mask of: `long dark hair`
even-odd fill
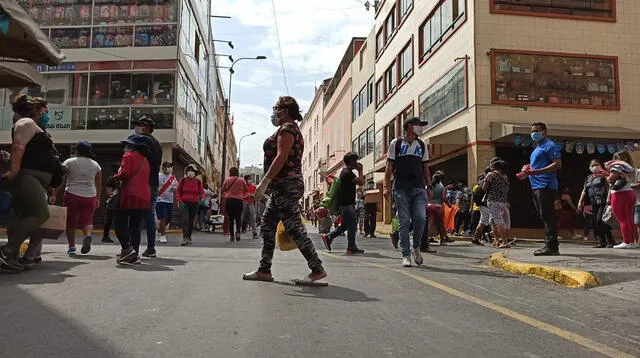
[[[74,147],[74,151],[78,157],[85,157],[90,159],[95,160],[96,157],[94,152],[90,149],[85,147],[79,146]]]

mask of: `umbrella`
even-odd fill
[[[0,0],[0,57],[5,57],[21,59],[29,62],[53,65],[57,65],[61,64],[65,57],[60,51],[41,30],[26,11],[14,0]]]
[[[24,62],[4,62],[0,61],[0,88],[19,87],[41,87],[43,80],[43,75],[39,73],[36,69],[29,64]]]

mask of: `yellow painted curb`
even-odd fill
[[[496,253],[490,256],[489,261],[490,265],[516,274],[533,276],[571,288],[586,288],[599,286],[600,284],[597,278],[589,272],[535,264],[519,262],[508,259],[501,253]]]

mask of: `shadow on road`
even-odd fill
[[[92,255],[88,254],[86,255],[82,255],[70,256],[70,258],[80,260],[100,261],[105,261],[111,259],[113,259],[113,256],[97,255]]]
[[[499,278],[507,278],[518,277],[518,276],[510,274],[501,273],[497,272],[485,271],[479,269],[475,270],[452,269],[435,267],[431,266],[421,265],[423,266],[416,267],[420,270],[434,272],[448,273],[464,275],[477,276],[485,276]]]
[[[4,289],[7,285],[18,284],[33,285],[51,283],[60,283],[71,277],[76,277],[73,275],[63,273],[77,266],[87,264],[82,262],[58,261],[44,261],[44,263],[34,266],[34,268],[20,273],[10,272],[3,271],[0,277],[0,284]]]
[[[117,267],[123,269],[129,269],[137,271],[150,272],[154,272],[173,271],[172,266],[183,266],[188,262],[184,260],[165,258],[154,258],[144,260],[141,264],[137,265],[127,266],[118,265]]]
[[[284,295],[295,297],[313,298],[344,301],[349,302],[375,302],[380,300],[378,299],[369,297],[363,292],[339,286],[316,287],[298,286],[291,283],[276,282],[276,284],[296,287],[296,293],[288,293]]]

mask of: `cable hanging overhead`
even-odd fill
[[[274,20],[274,24],[276,36],[277,43],[279,51],[282,72],[285,88],[287,95],[289,95],[289,91],[287,78],[286,74],[284,61],[282,49],[279,32],[277,17],[276,13],[275,0],[272,0],[272,7]]]

